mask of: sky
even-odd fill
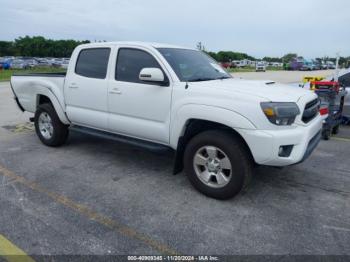
[[[342,56],[350,56],[350,0],[189,0],[30,0],[0,0],[0,40],[13,40],[18,37],[27,35],[32,36],[40,35],[52,39],[60,39],[122,41],[147,41],[174,44],[183,46],[194,47],[200,41],[208,51],[228,50],[247,53],[258,58],[266,56],[280,57],[287,53],[292,52],[310,58],[328,56],[334,57],[337,52]]]

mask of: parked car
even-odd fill
[[[52,64],[50,64],[54,67],[58,67],[57,68],[61,67],[62,63],[63,63],[63,59],[59,58],[55,58],[52,60]]]
[[[350,70],[348,69],[347,69],[340,71],[338,80],[340,84],[340,85],[346,89],[348,95],[345,97],[344,106],[344,115],[350,117],[350,79]]]
[[[11,64],[11,69],[29,69],[30,67],[30,66],[26,61],[19,59],[14,59]]]
[[[293,58],[290,62],[288,66],[289,70],[299,70],[303,67],[304,63],[304,59],[300,57],[297,57]]]
[[[13,59],[11,58],[7,58],[3,57],[5,58],[0,59],[0,62],[2,69],[10,69],[11,65]]]
[[[11,86],[17,103],[21,110],[36,113],[33,119],[38,138],[46,145],[55,147],[64,144],[71,129],[82,132],[99,135],[145,147],[160,152],[171,150],[175,152],[174,174],[184,169],[192,185],[201,192],[211,197],[222,199],[233,197],[248,185],[254,165],[287,166],[304,161],[316,147],[321,137],[322,120],[318,110],[318,97],[313,92],[267,81],[250,81],[234,78],[212,59],[200,51],[171,45],[134,42],[114,42],[112,43],[96,43],[80,45],[74,50],[66,74],[52,74],[14,75],[11,79]]]
[[[304,71],[308,71],[315,70],[316,67],[314,63],[313,62],[308,60],[304,60],[302,64],[302,65],[299,70]]]
[[[64,59],[61,64],[60,67],[64,69],[67,69],[69,64],[69,60]]]
[[[256,65],[256,72],[260,71],[265,72],[266,70],[266,64],[263,62],[257,62]]]
[[[228,69],[226,68],[231,68],[232,67],[232,63],[230,62],[223,62],[221,63],[220,63],[222,67]]]
[[[283,63],[277,62],[272,62],[271,65],[273,67],[278,67],[282,68],[283,67]]]
[[[42,58],[38,58],[37,60],[37,64],[36,67],[47,67],[51,66],[51,62],[50,64],[47,59]]]
[[[327,69],[336,69],[335,63],[331,61],[327,61],[326,63],[327,67]]]
[[[38,64],[37,60],[32,57],[23,57],[19,59],[23,60],[26,65],[30,68],[34,68]]]
[[[323,60],[321,63],[321,69],[325,70],[328,69],[327,65]]]
[[[321,62],[320,62],[316,60],[312,60],[312,61],[314,65],[314,70],[321,70],[322,68]]]

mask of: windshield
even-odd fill
[[[231,78],[233,77],[228,73],[214,60],[204,53],[199,51],[186,49],[166,48],[158,48],[158,50],[164,57],[173,69],[177,75],[181,82],[209,81],[211,80]]]

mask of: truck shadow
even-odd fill
[[[119,167],[121,163],[124,169],[137,170],[144,170],[143,176],[147,176],[147,171],[153,171],[157,174],[152,174],[152,176],[159,174],[156,176],[166,176],[171,180],[177,180],[182,184],[189,183],[183,172],[173,177],[173,167],[175,155],[173,151],[163,152],[156,152],[132,145],[89,135],[75,132],[71,132],[70,137],[67,143],[66,147],[73,148],[85,154],[96,155],[96,162],[103,158],[103,161]],[[263,167],[259,166],[254,168],[253,173],[253,177],[250,185],[247,190],[242,194],[244,195],[255,190],[266,190],[266,187],[274,187],[283,190],[283,188],[290,188],[293,183],[293,176],[289,175],[293,173],[293,169],[288,168],[283,168]],[[179,180],[178,176],[184,177]],[[286,180],[290,181],[286,184]]]
[[[81,133],[75,132],[71,132],[65,147],[77,147],[81,150],[85,150],[90,153],[98,155],[99,158],[103,157],[106,160],[113,163],[115,161],[133,165],[133,167],[146,168],[154,170],[167,170],[172,171],[172,167],[174,155],[174,151],[169,150],[167,151],[158,151],[148,150],[144,148],[129,144]]]
[[[136,146],[120,142],[75,132],[72,132],[65,148],[70,151],[75,155],[78,153],[88,157],[91,161],[110,166],[112,170],[116,168],[122,170],[130,175],[135,176],[151,177],[173,183],[178,186],[185,187],[187,189],[192,188],[184,173],[183,172],[173,177],[174,151],[160,152],[155,152]],[[258,166],[254,168],[252,180],[250,184],[235,201],[246,196],[250,199],[255,199],[260,196],[266,194],[269,190],[275,194],[285,194],[292,196],[295,194],[303,194],[320,190],[325,193],[334,193],[346,196],[350,195],[348,191],[344,191],[341,185],[342,177],[337,178],[338,183],[330,184],[328,171],[319,167],[319,160],[317,156],[312,156],[307,161],[301,164],[282,168],[269,167],[265,166]],[[123,177],[122,173],[114,176],[115,181]],[[85,163],[88,165],[94,165],[90,163]],[[319,154],[323,152],[321,149]]]

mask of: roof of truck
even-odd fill
[[[172,48],[189,49],[193,49],[195,48],[191,48],[180,46],[168,44],[151,42],[131,41],[116,41],[114,42],[96,42],[92,43],[84,44],[81,46],[92,47],[111,46],[117,45],[121,45],[140,46],[146,47],[163,48]]]

